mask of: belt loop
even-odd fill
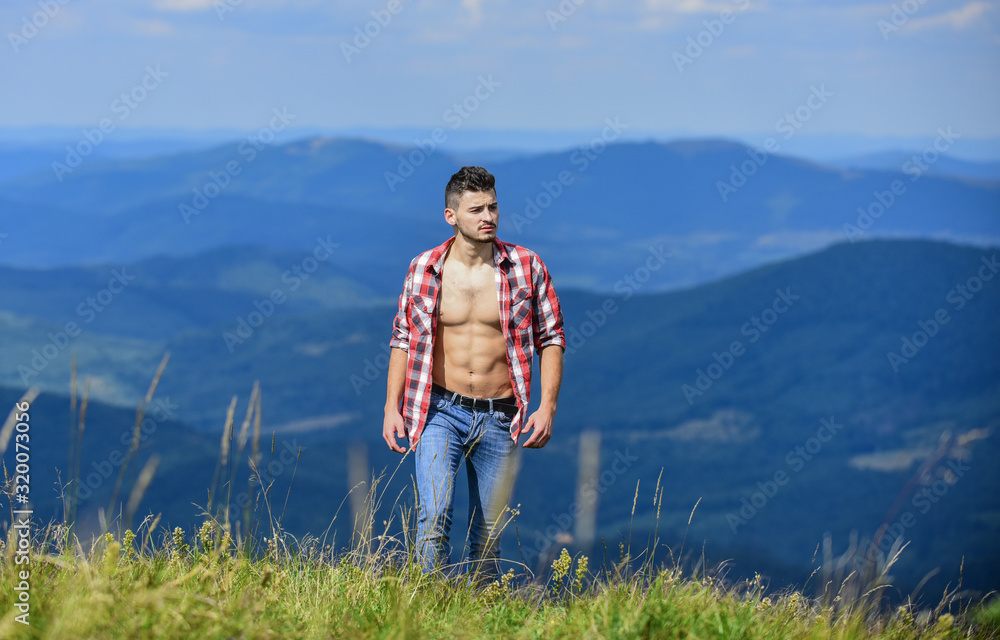
[[[489,409],[490,413],[493,413],[494,410],[493,405],[493,399],[491,398],[487,400],[489,400]]]

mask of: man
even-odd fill
[[[417,256],[410,264],[393,329],[383,432],[384,439],[393,452],[406,452],[397,439],[407,438],[415,451],[418,504],[416,555],[427,571],[448,561],[454,481],[463,456],[466,460],[470,499],[469,530],[470,556],[473,566],[488,578],[498,573],[500,521],[507,503],[518,436],[532,432],[522,446],[541,449],[550,439],[561,379],[565,341],[560,305],[546,267],[534,252],[496,239],[499,217],[494,176],[481,167],[464,167],[451,177],[445,191],[445,221],[454,228],[454,236],[439,246]],[[538,409],[525,420],[529,399],[532,357],[538,351],[542,395]]]

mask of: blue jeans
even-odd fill
[[[462,458],[466,458],[470,505],[469,524],[470,570],[489,580],[499,574],[500,537],[503,515],[509,496],[517,442],[510,435],[511,417],[500,410],[482,411],[462,407],[452,399],[432,391],[426,424],[415,448],[417,495],[417,517],[416,554],[425,571],[450,562],[451,550],[449,535],[452,523],[454,488],[455,480]]]

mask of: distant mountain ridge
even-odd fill
[[[862,238],[892,236],[927,237],[987,245],[1000,240],[1000,183],[901,172],[840,170],[719,140],[683,140],[670,143],[597,143],[559,152],[514,157],[489,164],[497,177],[501,208],[500,238],[535,248],[568,286],[608,291],[649,247],[663,245],[673,253],[672,269],[661,271],[649,287],[654,290],[674,289],[722,277],[772,260],[798,255],[853,237],[847,225],[859,229]],[[422,150],[359,140],[313,138],[260,148],[240,143],[149,159],[107,160],[85,164],[59,182],[49,170],[0,183],[0,208],[9,213],[6,232],[10,237],[0,256],[8,264],[43,265],[142,260],[157,255],[189,255],[231,244],[252,244],[308,250],[318,234],[329,234],[342,245],[342,258],[381,284],[385,295],[406,258],[452,234],[443,220],[443,186],[460,162],[439,149]],[[406,173],[413,158],[412,174],[399,182],[386,176]],[[47,237],[38,248],[26,239]]]
[[[880,153],[841,158],[831,161],[827,164],[849,170],[905,171],[906,167],[917,166],[914,159],[923,157],[920,153],[897,150]],[[989,181],[1000,180],[1000,161],[971,161],[948,157],[935,158],[934,163],[928,166],[927,172],[932,175],[945,176],[961,179],[973,179]]]

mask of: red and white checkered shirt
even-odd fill
[[[558,298],[545,265],[535,253],[522,247],[494,239],[494,267],[502,330],[505,338],[511,385],[515,392],[518,410],[511,423],[511,437],[516,440],[529,403],[532,361],[535,352],[551,345],[565,346],[562,314]],[[411,262],[395,319],[390,346],[409,352],[402,413],[411,445],[415,445],[426,422],[432,383],[432,364],[442,267],[446,251],[454,240],[453,236],[441,245],[420,254]]]

